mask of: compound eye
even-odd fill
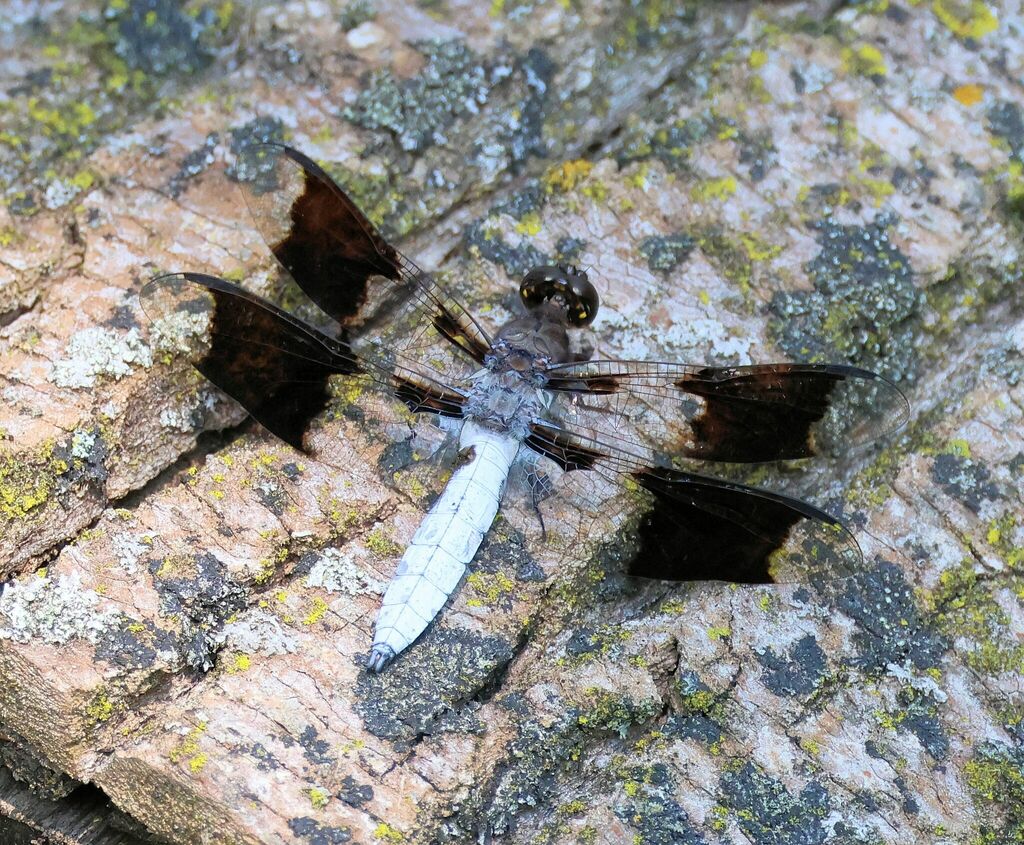
[[[520,295],[525,305],[529,308],[535,307],[548,300],[556,299],[565,305],[567,318],[572,326],[588,326],[596,316],[599,304],[599,298],[595,287],[590,283],[586,271],[578,271],[574,266],[540,266],[532,269],[524,278],[520,288]]]
[[[589,280],[586,273],[582,272],[576,275],[572,280],[571,293],[571,301],[574,307],[570,311],[570,320],[577,326],[586,326],[594,321],[599,307],[599,296],[597,290]]]

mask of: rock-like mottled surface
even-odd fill
[[[259,4],[251,17],[230,4],[128,0],[99,7],[22,2],[0,25],[0,193],[0,565],[10,579],[0,595],[0,732],[21,750],[13,774],[58,798],[86,781],[157,836],[179,843],[505,842],[510,843],[1006,843],[1024,838],[1024,533],[1021,488],[1024,471],[1024,23],[1019,2],[968,2],[685,6],[655,2],[384,2]],[[226,275],[302,311],[307,305],[274,271],[231,182],[260,178],[245,150],[258,138],[286,139],[326,164],[382,227],[495,325],[511,313],[517,276],[533,264],[566,259],[590,267],[603,299],[594,339],[601,355],[734,363],[780,359],[850,361],[897,379],[913,403],[912,423],[894,439],[832,464],[747,471],[746,479],[810,497],[850,522],[865,552],[865,569],[852,579],[768,588],[630,583],[618,573],[614,545],[559,553],[576,536],[569,510],[554,511],[546,545],[531,515],[513,508],[497,523],[463,587],[422,640],[379,678],[360,670],[381,590],[439,482],[436,466],[403,466],[420,445],[393,447],[381,428],[362,424],[361,397],[340,391],[311,460],[249,425],[231,430],[244,416],[149,333],[136,294],[153,272],[189,268]]]

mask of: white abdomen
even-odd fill
[[[456,469],[442,494],[422,521],[400,562],[386,592],[376,621],[373,647],[366,666],[377,672],[419,636],[443,606],[458,584],[493,521],[498,509],[510,467],[520,448],[520,441],[467,419],[460,435],[460,449],[473,449],[468,462]]]

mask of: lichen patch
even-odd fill
[[[49,378],[57,386],[69,388],[86,388],[95,386],[99,377],[108,376],[118,380],[130,374],[135,366],[152,367],[152,353],[135,328],[123,333],[100,327],[91,327],[82,330],[73,335],[66,349],[64,357],[53,365]]]
[[[26,643],[36,639],[52,644],[64,644],[75,638],[85,639],[95,645],[108,629],[117,625],[119,613],[98,607],[102,599],[94,590],[83,587],[77,574],[73,573],[53,578],[31,575],[24,581],[5,584],[0,599],[0,613],[8,620],[0,629],[0,638]]]

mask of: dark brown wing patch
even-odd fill
[[[269,151],[290,159],[301,167],[303,189],[293,201],[289,211],[290,229],[284,237],[270,245],[276,257],[305,292],[328,314],[345,326],[357,315],[367,298],[367,285],[370,277],[376,275],[395,281],[401,279],[401,265],[397,251],[384,240],[358,208],[322,169],[306,156],[291,148],[271,146]]]
[[[568,471],[593,468],[597,460],[605,457],[604,453],[583,445],[575,440],[571,435],[556,428],[535,422],[531,426],[531,433],[524,441],[526,445],[551,459],[564,471]]]
[[[464,394],[446,390],[438,385],[432,385],[400,375],[396,374],[392,377],[394,395],[403,402],[413,413],[428,412],[451,418],[461,418],[463,414]]]
[[[862,378],[875,375],[850,366],[772,364],[740,368],[702,368],[677,380],[674,385],[686,393],[702,397],[706,403],[703,411],[690,422],[694,443],[683,452],[687,457],[719,461],[753,462],[810,457],[818,452],[812,436],[813,427],[826,415],[835,386],[853,373]]]
[[[490,347],[489,337],[470,315],[443,290],[441,286],[385,240],[357,206],[323,169],[303,154],[284,145],[266,144],[259,147],[259,154],[272,160],[275,189],[259,191],[253,185],[243,185],[243,192],[255,224],[280,263],[318,306],[343,326],[349,327],[366,318],[373,331],[383,330],[383,346],[403,349],[408,342],[417,343],[416,330],[429,326],[480,364]],[[407,316],[413,316],[412,325],[399,327],[397,336],[388,334],[390,321],[403,311],[399,303],[410,300]],[[380,289],[373,289],[370,278],[381,276]]]
[[[648,468],[631,473],[636,482],[653,496],[652,506],[641,518],[637,531],[637,548],[628,572],[639,577],[678,581],[716,580],[755,584],[776,582],[771,566],[773,554],[787,544],[796,525],[808,525],[829,540],[802,550],[816,567],[825,565],[824,555],[836,555],[839,571],[846,571],[861,560],[855,540],[837,520],[808,503],[742,485],[670,469]]]
[[[175,339],[189,350],[192,364],[207,378],[242,404],[259,423],[297,449],[304,449],[303,438],[313,419],[324,411],[331,397],[327,382],[331,376],[360,373],[359,363],[346,342],[329,338],[267,302],[226,281],[205,274],[187,273],[159,278],[146,286],[140,297],[146,311],[161,333],[171,331],[168,327],[175,320],[189,329]]]
[[[577,426],[595,431],[600,437],[618,441],[629,440],[630,451],[639,452],[649,448],[659,452],[710,461],[757,462],[803,458],[822,453],[844,453],[898,430],[909,418],[909,405],[899,388],[874,372],[846,365],[780,363],[717,368],[667,362],[598,360],[551,365],[547,371],[547,388],[554,391],[563,415]],[[616,418],[630,421],[624,432],[613,423]]]
[[[436,313],[433,317],[433,325],[441,335],[468,354],[478,363],[482,365],[487,354],[490,350],[490,344],[482,342],[477,334],[468,332],[466,328],[442,301],[433,302]]]

